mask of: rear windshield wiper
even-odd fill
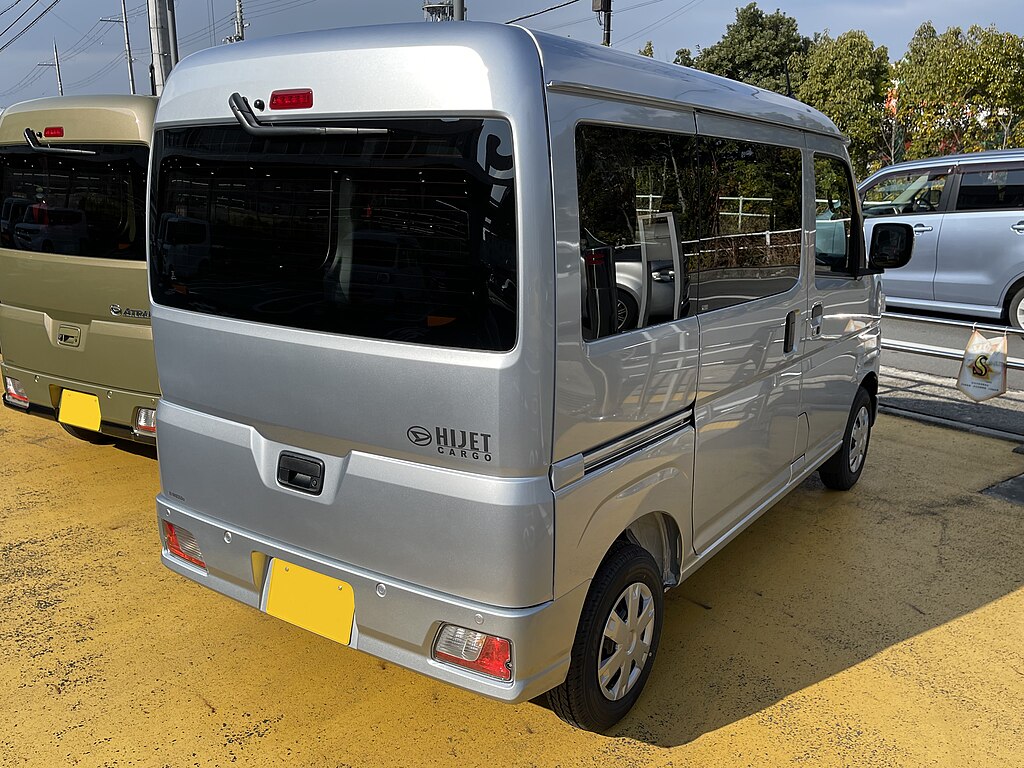
[[[240,125],[246,132],[255,136],[286,135],[374,135],[387,134],[389,129],[381,128],[370,128],[336,127],[305,125],[291,122],[283,123],[261,123],[252,110],[247,99],[236,92],[231,95],[228,100],[229,107]]]
[[[74,155],[96,155],[95,151],[48,145],[44,145],[39,142],[36,133],[30,128],[26,128],[24,134],[26,141],[31,149],[36,152],[44,153]]]

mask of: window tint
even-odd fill
[[[802,231],[801,154],[798,149],[704,137],[700,142],[699,170],[700,190],[698,210],[700,230],[697,297],[699,313],[714,310],[788,291],[799,281]]]
[[[5,146],[0,154],[0,247],[65,255],[144,260],[144,207],[148,148],[140,146],[110,145],[74,145],[73,149],[88,150],[91,154],[52,154],[35,152],[27,146]]]
[[[814,160],[815,182],[815,263],[817,275],[834,277],[838,273],[847,272],[861,264],[859,230],[854,223],[853,186],[846,163],[837,158],[816,155]]]
[[[801,257],[801,152],[795,149],[753,143],[592,125],[579,125],[576,140],[580,227],[584,338],[593,339],[725,307],[786,291],[798,283]]]
[[[956,206],[956,210],[1000,210],[1024,208],[1024,168],[1018,169],[1000,169],[966,173],[962,173]]]
[[[158,303],[204,313],[304,329],[459,348],[508,351],[515,345],[517,292],[515,195],[510,125],[497,119],[377,121],[373,126],[388,129],[383,135],[253,138],[236,126],[170,129],[157,133],[154,151],[156,173],[150,268],[153,298]]]
[[[916,171],[885,176],[863,192],[862,205],[864,216],[868,217],[898,215],[933,212],[937,210],[946,181],[947,175],[944,171]]]
[[[583,337],[592,339],[686,316],[691,313],[688,259],[693,257],[696,234],[692,214],[696,185],[694,159],[695,137],[582,124],[577,128],[576,143],[583,287]]]

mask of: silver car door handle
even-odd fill
[[[816,336],[820,335],[822,329],[823,311],[823,307],[821,303],[815,303],[812,308],[809,321],[811,336]]]
[[[1024,220],[1016,224],[1011,226],[1011,229],[1018,234],[1024,234]]]
[[[914,226],[914,233],[920,233],[929,232],[933,230],[933,226],[921,224],[919,223]]]

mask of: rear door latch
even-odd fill
[[[322,490],[324,475],[324,462],[318,459],[282,451],[279,458],[277,477],[279,484],[290,489],[318,496]]]

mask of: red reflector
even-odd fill
[[[176,527],[167,521],[163,521],[165,527],[167,547],[170,553],[193,564],[205,569],[205,562],[201,559],[198,545],[191,533],[184,529]]]
[[[45,138],[60,138],[64,137],[64,128],[59,126],[53,126],[44,128],[43,134]]]
[[[313,93],[311,89],[291,89],[289,90],[280,90],[272,92],[269,103],[269,109],[274,110],[305,109],[313,107]]]
[[[439,650],[434,651],[436,658],[459,666],[478,671],[501,680],[508,681],[512,679],[510,642],[506,639],[488,636],[485,640],[479,657],[474,661],[451,655]]]

